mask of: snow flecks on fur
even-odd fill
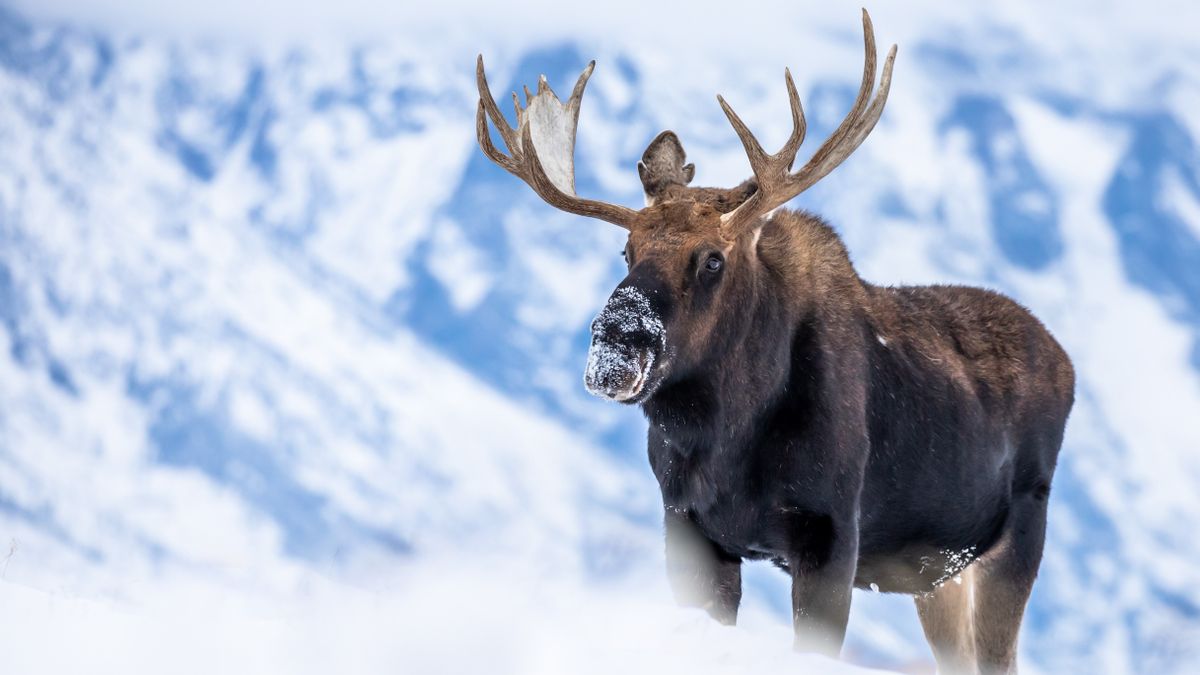
[[[655,365],[656,353],[665,346],[665,328],[661,319],[644,293],[635,287],[622,287],[617,289],[593,322],[593,338],[589,349],[587,367],[585,371],[585,386],[594,394],[620,400],[628,399],[640,392]],[[638,347],[611,338],[615,336],[637,336]]]
[[[617,327],[622,333],[645,332],[660,340],[665,337],[665,328],[658,314],[653,309],[647,296],[638,288],[631,286],[623,286],[616,290],[597,317],[598,322]]]
[[[946,549],[939,552],[941,559],[942,573],[934,583],[934,588],[940,588],[946,583],[952,580],[957,584],[962,584],[961,574],[976,558],[976,547],[972,546],[959,550]],[[930,561],[923,559],[923,565]]]
[[[637,352],[608,342],[593,340],[589,348],[587,367],[585,373],[585,384],[591,393],[620,400],[631,397],[640,391],[654,364],[654,354]],[[613,386],[616,383],[629,383],[619,389]]]

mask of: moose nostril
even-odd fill
[[[651,332],[636,329],[631,331],[622,331],[613,336],[615,339],[628,348],[641,351],[649,349],[655,346],[656,342],[655,336]]]
[[[592,328],[592,340],[620,346],[626,349],[635,350],[646,350],[657,346],[659,342],[659,334],[628,321],[594,321]]]

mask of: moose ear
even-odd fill
[[[676,134],[671,131],[663,131],[651,141],[638,164],[638,170],[648,204],[653,204],[669,186],[686,186],[694,178],[695,170],[694,164],[685,164],[686,154]]]

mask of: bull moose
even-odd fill
[[[1030,312],[998,292],[959,286],[881,287],[860,279],[836,231],[815,215],[780,207],[828,174],[863,142],[881,116],[890,86],[896,46],[887,54],[875,96],[876,51],[870,18],[863,10],[865,63],[860,91],[847,116],[807,163],[791,170],[807,126],[791,73],[784,71],[794,130],[780,151],[769,155],[722,97],[717,99],[747,153],[753,176],[732,189],[689,187],[695,172],[674,132],[658,134],[637,165],[647,204],[639,210],[579,197],[574,190],[574,144],[581,98],[595,62],[586,67],[564,105],[543,78],[522,107],[513,93],[518,126],[509,126],[489,91],[481,56],[477,64],[477,137],[485,156],[527,183],[542,199],[561,210],[610,222],[629,231],[624,252],[629,271],[593,322],[584,384],[593,395],[641,407],[648,420],[648,456],[662,491],[668,573],[678,601],[704,608],[721,623],[735,623],[741,595],[741,561],[770,559],[791,576],[796,648],[837,656],[843,644],[853,587],[912,595],[927,639],[942,672],[1013,672],[1020,623],[1042,556],[1049,491],[1074,391],[1074,368],[1061,346]],[[508,153],[492,142],[489,117]]]

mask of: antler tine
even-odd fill
[[[722,227],[736,235],[741,228],[769,210],[781,205],[813,185],[839,165],[865,140],[881,116],[889,92],[897,47],[893,45],[888,54],[876,94],[872,100],[871,93],[875,80],[877,57],[872,22],[864,8],[863,23],[865,56],[862,83],[852,108],[843,120],[803,167],[793,173],[791,169],[804,135],[804,117],[790,72],[786,73],[794,125],[793,134],[780,152],[766,157],[758,143],[734,112],[720,99],[722,107],[743,144],[758,184],[758,190],[737,209],[722,216]]]
[[[476,77],[481,106],[487,113],[503,140],[510,154],[514,154],[517,150],[515,129],[510,126],[499,109],[490,91],[485,72],[482,54],[477,57]],[[480,136],[481,144],[483,136],[488,136],[485,123],[483,127],[484,134]]]
[[[638,212],[619,205],[581,198],[574,194],[574,148],[580,104],[586,84],[594,68],[594,61],[589,64],[580,76],[565,107],[543,77],[539,78],[536,95],[525,86],[526,106],[522,107],[515,91],[513,96],[518,128],[511,127],[500,112],[487,83],[482,56],[477,59],[477,85],[480,97],[476,118],[477,141],[485,155],[506,170],[524,181],[544,200],[557,208],[572,213],[601,219],[629,230]],[[493,143],[488,125],[489,117],[509,151],[506,156]],[[547,153],[554,178],[547,172],[540,152]]]
[[[718,102],[734,129],[744,148],[752,168],[756,176],[766,171],[766,164],[768,157],[757,139],[722,96],[717,95]]]
[[[584,90],[594,70],[596,62],[592,60],[580,75],[567,102],[567,107],[573,109],[577,109],[581,106],[581,101]]]
[[[489,132],[484,100],[482,98],[478,105],[476,124],[477,139],[483,151],[487,157],[510,173],[519,176],[517,164],[511,157],[505,155],[498,150],[493,143]]]
[[[789,69],[785,69],[785,78],[793,121],[793,129],[789,138],[780,151],[771,156],[766,153],[757,139],[737,114],[721,95],[716,96],[719,103],[742,143],[755,176],[764,179],[772,166],[784,171],[790,168],[806,133],[806,121],[798,94]]]
[[[778,154],[779,158],[788,157],[788,168],[790,169],[806,135],[807,125],[800,99],[789,69],[785,69],[785,78],[793,121],[793,133]]]
[[[845,139],[850,132],[853,125],[868,105],[872,88],[875,82],[876,62],[877,56],[873,25],[868,14],[864,8],[863,13],[864,47],[865,53],[863,76],[859,91],[851,110],[825,142],[819,147],[806,166],[817,164]]]
[[[867,111],[847,130],[840,143],[830,146],[822,156],[818,153],[799,171],[794,175],[799,179],[793,187],[797,194],[809,188],[837,167],[857,149],[874,128],[882,114],[890,89],[894,59],[898,48],[893,45],[885,62],[879,90]]]

